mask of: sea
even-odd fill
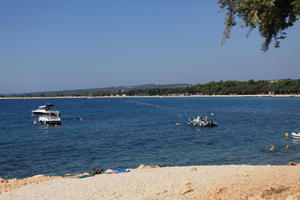
[[[289,162],[300,162],[300,141],[284,134],[300,130],[300,98],[188,98],[60,98],[36,99],[0,99],[0,178],[23,178],[38,174],[53,175],[75,174],[89,171],[94,168],[105,169],[135,168],[142,164],[148,165],[171,166],[214,165],[285,165]],[[31,115],[31,111],[47,103],[55,104],[55,109],[61,112],[62,126],[56,126],[33,125],[34,119]],[[219,125],[213,128],[200,128],[189,126],[187,122],[189,117],[204,116],[210,117],[212,112]],[[273,145],[277,148],[274,152],[269,152],[269,148]],[[288,150],[284,149],[286,144],[292,147]]]

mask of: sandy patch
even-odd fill
[[[22,187],[27,185],[43,183],[44,182],[58,178],[60,177],[51,176],[37,175],[35,176],[23,179],[9,179],[7,180],[0,178],[0,194],[6,192]]]
[[[226,166],[201,166],[179,167],[148,168],[143,170],[135,169],[127,173],[111,174],[101,174],[86,178],[81,179],[77,178],[64,178],[56,179],[38,184],[34,184],[4,193],[0,197],[1,200],[70,200],[137,200],[182,200],[186,199],[199,200],[215,199],[226,200],[263,200],[272,199],[295,200],[300,200],[300,166],[259,166],[237,165],[228,165]]]

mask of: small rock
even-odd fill
[[[290,196],[287,196],[285,200],[300,200],[300,198],[297,197],[292,195],[288,195]]]
[[[188,182],[183,185],[187,186],[190,186],[191,184],[191,182]]]
[[[185,188],[183,188],[180,192],[180,194],[185,195],[185,194],[193,191],[193,189],[189,187]]]
[[[154,194],[158,195],[162,194],[167,193],[167,190],[160,190],[162,191],[158,191]]]
[[[7,183],[8,181],[4,179],[0,178],[0,183]]]
[[[184,196],[181,196],[177,199],[180,200],[186,200],[188,199]]]
[[[115,171],[111,169],[108,169],[104,172],[109,173],[115,173]]]
[[[300,163],[290,162],[289,161],[288,165],[296,166],[300,166]]]
[[[158,165],[154,166],[146,165],[139,165],[141,166],[137,167],[137,169],[146,169],[159,168],[159,166]]]
[[[197,169],[198,168],[194,167],[189,170],[191,171],[197,171]]]

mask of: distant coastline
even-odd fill
[[[156,84],[151,84],[132,86],[124,86],[104,88],[79,89],[75,90],[68,90],[39,92],[7,94],[0,94],[0,97],[7,98],[85,98],[95,98],[128,97],[145,97],[143,98],[152,97],[300,97],[300,79],[282,79],[280,80],[260,80],[256,81],[252,80],[246,81],[232,81],[234,80],[225,81],[211,82],[203,84],[197,84],[193,85],[189,84],[170,84],[166,85]]]
[[[74,98],[86,98],[90,99],[97,98],[192,98],[220,98],[259,98],[263,97],[278,98],[299,98],[300,94],[286,94],[278,95],[280,94],[272,95],[266,94],[254,95],[250,94],[248,95],[173,95],[153,96],[125,96],[127,95],[119,96],[53,96],[33,97],[20,97],[16,96],[12,97],[0,97],[0,99],[55,99]]]

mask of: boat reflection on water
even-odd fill
[[[295,139],[299,139],[300,142],[300,132],[299,131],[297,132],[293,132],[291,133],[291,137]]]

